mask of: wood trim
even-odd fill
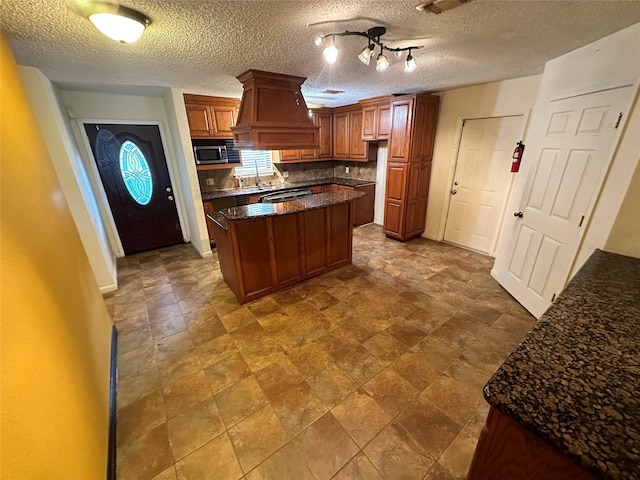
[[[107,480],[116,480],[116,458],[117,436],[117,340],[118,334],[115,325],[112,325],[111,335],[110,358],[109,402],[108,437],[107,477]]]

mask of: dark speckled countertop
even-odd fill
[[[333,177],[328,178],[309,180],[298,182],[289,182],[282,186],[264,186],[259,189],[255,187],[249,187],[242,189],[233,189],[202,193],[202,200],[209,200],[246,195],[250,195],[302,188],[307,188],[320,185],[335,184],[355,187],[363,185],[375,184],[377,182],[349,178]]]
[[[633,258],[596,250],[547,312],[543,315],[520,345],[509,357],[485,386],[484,395],[490,404],[602,479],[640,479],[640,259]]]
[[[364,192],[357,191],[341,190],[342,191],[316,194],[289,201],[278,203],[257,203],[225,209],[207,216],[222,228],[226,229],[227,220],[244,220],[254,218],[283,215],[328,207],[334,205],[350,202],[364,196]]]

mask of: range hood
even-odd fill
[[[308,114],[308,109],[300,88],[306,78],[255,70],[249,70],[236,77],[244,86],[236,126],[231,127],[235,147],[246,149],[277,150],[310,149],[319,147],[319,126],[314,125]]]

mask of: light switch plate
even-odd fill
[[[206,185],[210,186],[214,186],[215,184],[215,180],[216,179],[208,177],[210,178],[206,178]]]
[[[283,171],[282,175],[284,178],[288,178],[289,176],[289,172],[287,171]]]
[[[348,165],[345,169],[346,173],[349,174],[350,172],[350,168]]]

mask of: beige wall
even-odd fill
[[[109,384],[111,322],[44,142],[27,100],[14,60],[5,37],[0,33],[0,129],[2,140],[0,159],[1,178],[0,199],[2,224],[0,261],[1,285],[0,351],[2,370],[1,382],[0,469],[3,479],[104,479],[107,469]]]
[[[640,162],[638,162],[625,197],[616,218],[614,225],[605,245],[605,250],[637,258],[640,258]],[[640,149],[637,154],[640,155]]]
[[[451,186],[455,169],[458,147],[462,126],[462,120],[467,119],[495,117],[514,115],[525,115],[533,108],[541,79],[539,75],[450,90],[442,93],[432,168],[426,226],[424,236],[436,240],[443,240]]]

